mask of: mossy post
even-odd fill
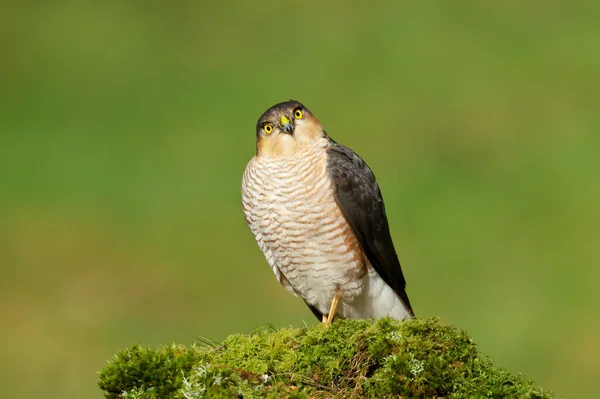
[[[107,399],[128,398],[145,399],[166,398],[373,398],[553,398],[552,394],[535,387],[530,380],[494,366],[489,359],[481,355],[469,336],[462,330],[442,324],[436,319],[417,319],[400,322],[388,318],[379,320],[336,320],[329,329],[319,325],[309,328],[284,328],[276,330],[259,330],[249,335],[231,335],[222,344],[196,343],[188,347],[174,344],[153,349],[147,349],[136,346],[119,352],[101,372],[99,384]]]

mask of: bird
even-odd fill
[[[246,222],[279,283],[295,295],[303,299],[314,315],[327,326],[331,325],[334,318],[349,319],[364,319],[389,317],[401,320],[415,317],[406,290],[406,283],[391,236],[381,191],[372,170],[355,152],[330,138],[317,118],[301,102],[290,100],[273,105],[259,117],[256,127],[256,154],[248,163],[242,178],[242,206]]]

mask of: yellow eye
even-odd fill
[[[301,119],[303,116],[303,114],[301,110],[300,109],[296,109],[294,112],[294,117],[297,119]]]
[[[266,124],[263,126],[263,130],[268,134],[271,134],[273,130],[273,126],[270,124]]]

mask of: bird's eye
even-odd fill
[[[273,126],[270,124],[266,124],[263,126],[263,130],[268,134],[271,134],[273,130]]]
[[[297,119],[301,119],[303,116],[302,110],[298,108],[294,112],[294,117]]]

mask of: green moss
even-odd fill
[[[462,330],[439,324],[438,319],[417,319],[400,323],[390,319],[376,320],[338,320],[327,330],[320,325],[302,329],[283,328],[275,331],[259,330],[249,335],[232,335],[219,345],[171,345],[152,350],[137,346],[121,351],[101,372],[99,384],[108,399],[125,398],[145,399],[162,398],[278,398],[282,397],[301,398],[317,397],[374,398],[400,397],[409,398],[439,397],[446,398],[552,398],[551,394],[533,386],[526,378],[493,366],[492,362],[480,354],[469,336]]]

